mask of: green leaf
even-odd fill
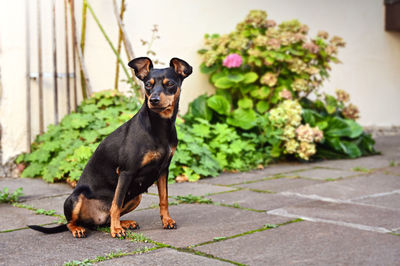
[[[230,74],[226,76],[229,80],[235,83],[237,83],[241,82],[244,78],[245,77],[241,74]]]
[[[207,100],[208,96],[204,94],[198,97],[192,102],[190,103],[189,108],[189,112],[195,117],[200,117],[208,121],[211,120],[212,116],[212,111],[208,106],[207,104]]]
[[[214,110],[218,113],[222,115],[227,115],[229,114],[231,109],[231,105],[226,98],[220,95],[212,95],[207,101],[208,106]]]
[[[238,106],[241,108],[245,109],[249,109],[253,107],[253,103],[251,99],[247,98],[243,98],[238,101]]]
[[[249,72],[244,75],[243,83],[247,84],[255,82],[258,78],[258,74],[254,72]]]
[[[256,108],[259,113],[264,114],[267,110],[268,112],[270,105],[269,107],[269,103],[266,101],[260,101],[256,104]]]
[[[214,85],[218,88],[223,89],[227,89],[232,87],[236,84],[235,82],[230,80],[227,76],[223,76],[225,77],[222,77],[217,80],[216,81]]]
[[[213,65],[208,67],[204,64],[206,63],[202,63],[200,66],[200,69],[201,73],[208,74],[215,72],[218,68],[218,66],[217,65]]]
[[[251,109],[247,109],[237,108],[239,109],[234,110],[232,114],[232,116],[227,119],[228,124],[230,124],[234,126],[239,127],[245,130],[248,130],[252,128],[256,125],[257,117],[255,112]]]
[[[359,124],[352,120],[339,118],[340,117],[334,117],[329,121],[328,128],[325,132],[325,135],[333,137],[345,137],[354,138],[358,137],[363,133],[363,129]]]

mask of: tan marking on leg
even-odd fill
[[[167,184],[167,177],[166,175],[162,175],[157,182],[159,196],[160,204],[160,215],[162,220],[163,228],[166,229],[174,229],[176,228],[176,224],[174,220],[170,217],[168,209],[168,205]]]
[[[81,237],[86,237],[84,228],[76,225],[77,220],[78,221],[80,214],[84,198],[83,194],[79,195],[78,200],[75,205],[72,211],[72,217],[71,221],[68,222],[67,227],[70,230],[74,237],[83,238]]]
[[[110,232],[113,238],[114,237],[121,237],[125,236],[125,230],[121,227],[120,220],[121,209],[118,207],[117,203],[117,199],[119,195],[120,188],[120,182],[118,182],[117,187],[116,187],[114,196],[110,210],[110,219],[111,217]]]
[[[142,161],[141,165],[142,167],[146,165],[152,161],[160,159],[161,155],[159,152],[155,151],[150,151],[146,153],[143,158]]]
[[[121,223],[121,227],[125,229],[125,230],[130,229],[132,230],[139,229],[139,226],[137,222],[133,220],[122,220]]]
[[[121,212],[121,216],[122,216],[132,211],[137,208],[137,207],[140,203],[142,198],[142,194],[140,194],[130,201],[126,203],[124,207],[122,208]]]

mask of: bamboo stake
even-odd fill
[[[77,91],[76,64],[76,48],[74,44],[75,44],[76,40],[76,31],[74,23],[72,19],[74,12],[73,1],[75,0],[67,0],[70,2],[71,20],[72,41],[72,49],[73,69],[73,78],[74,98],[74,110],[76,111],[78,103],[77,100]],[[82,91],[82,96],[85,100],[87,98],[85,93],[84,92],[86,91]]]
[[[29,11],[30,9],[29,4],[30,0],[26,0],[26,26],[25,24],[26,30],[26,42],[25,40],[26,48],[26,84],[27,88],[26,99],[26,111],[27,119],[26,123],[27,133],[27,151],[30,152],[31,142],[31,92],[30,71],[30,28],[29,30],[30,22],[30,16]]]
[[[119,62],[120,62],[122,68],[126,75],[131,86],[134,88],[135,86],[133,82],[132,77],[130,76],[128,71],[120,56],[117,52],[110,39],[106,33],[105,32],[93,10],[91,6],[87,1],[88,0],[83,0],[86,1],[89,11],[93,17],[100,30],[112,49],[114,53],[117,57]],[[140,97],[139,93],[136,90],[135,92],[137,97]]]
[[[65,51],[66,67],[66,71],[65,69],[66,75],[66,84],[67,104],[67,113],[68,115],[71,111],[71,103],[70,86],[69,67],[69,47],[68,43],[69,39],[68,28],[68,19],[67,0],[64,0],[64,12],[65,40]]]
[[[80,46],[82,54],[83,57],[84,55],[85,49],[86,31],[86,26],[87,10],[87,6],[86,1],[83,1],[82,6],[82,22],[81,35]],[[86,86],[83,73],[81,69],[80,73],[81,79],[81,84],[82,90],[86,90]]]
[[[117,58],[116,61],[116,70],[115,77],[114,88],[117,92],[118,91],[119,77],[119,62]],[[122,35],[123,34],[121,28],[119,30],[118,42],[118,46],[117,50],[118,54],[121,54]],[[124,13],[125,9],[125,0],[121,0],[121,6],[120,13],[119,17],[121,18],[122,21]],[[113,1],[114,5],[115,8],[115,1]]]
[[[70,8],[72,25],[73,43],[74,49],[75,47],[76,54],[78,58],[78,62],[83,75],[85,81],[86,89],[82,88],[82,94],[84,99],[86,99],[92,94],[92,90],[91,88],[89,79],[85,65],[84,59],[82,55],[81,51],[78,46],[77,36],[76,29],[76,24],[74,12],[74,0],[69,0],[70,2]]]
[[[54,83],[54,119],[56,126],[58,123],[58,83],[57,62],[57,49],[56,28],[56,15],[55,4],[55,0],[52,0],[52,24],[53,44],[53,57]]]
[[[41,31],[41,19],[40,4],[40,0],[37,0],[37,14],[38,46],[38,76],[39,96],[39,127],[40,133],[41,135],[44,131],[44,121],[43,102],[43,82],[42,61],[42,52]]]
[[[135,58],[134,52],[133,51],[132,46],[128,38],[128,35],[123,24],[122,19],[123,18],[118,15],[118,9],[117,5],[116,0],[113,0],[114,13],[116,17],[120,30],[122,33],[122,39],[124,43],[124,47],[129,60],[131,60]],[[132,78],[135,83],[140,87],[140,97],[143,98],[144,96],[144,89],[140,84],[137,79],[134,73],[133,69],[130,69],[132,74]],[[121,5],[124,5],[124,1],[123,1]],[[126,9],[125,5],[123,9]]]

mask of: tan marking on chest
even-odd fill
[[[154,151],[150,151],[146,153],[143,158],[142,161],[141,165],[142,167],[148,164],[153,161],[157,160],[161,158],[161,156],[160,152]]]
[[[174,147],[170,147],[170,157],[174,157],[173,156],[175,152],[177,147],[175,145]]]

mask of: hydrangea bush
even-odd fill
[[[334,150],[335,156],[324,154],[316,157],[328,158],[353,157],[374,153],[373,141],[369,135],[363,133],[361,128],[354,120],[360,116],[357,107],[349,102],[349,96],[344,90],[338,90],[336,97],[319,92],[324,80],[328,78],[331,64],[340,62],[337,57],[338,49],[345,46],[343,39],[337,36],[330,37],[326,31],[319,31],[315,37],[308,37],[308,26],[294,20],[283,22],[279,25],[273,20],[267,18],[267,12],[260,10],[252,10],[243,22],[239,23],[234,31],[228,34],[205,34],[205,47],[198,52],[203,56],[201,71],[210,76],[210,82],[216,87],[216,94],[196,99],[191,106],[192,115],[201,117],[213,122],[225,122],[237,128],[239,132],[247,131],[265,134],[267,130],[274,132],[273,137],[265,140],[264,145],[270,145],[272,157],[294,156],[303,160],[309,160],[312,156],[317,155],[320,147],[325,151]],[[360,134],[331,134],[337,130],[361,132]],[[310,101],[310,94],[316,100]]]

